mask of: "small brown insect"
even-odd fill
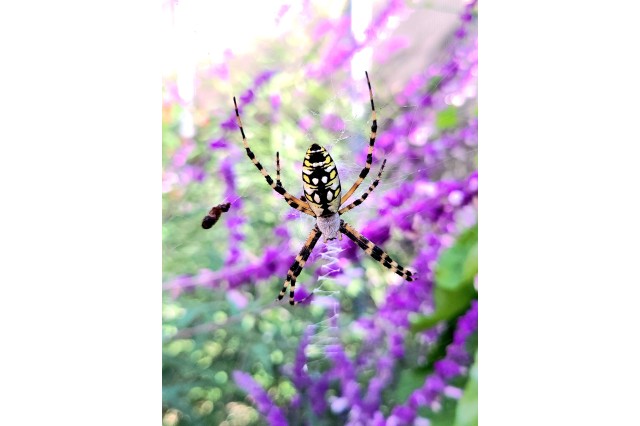
[[[207,216],[204,217],[202,221],[202,228],[206,229],[210,229],[218,221],[221,216],[223,212],[227,212],[230,207],[230,203],[225,203],[212,207]]]

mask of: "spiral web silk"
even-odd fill
[[[315,370],[318,361],[324,360],[326,355],[334,351],[336,347],[340,342],[339,320],[340,316],[340,291],[329,289],[335,275],[341,272],[339,256],[344,249],[338,244],[337,240],[330,240],[325,243],[319,259],[322,263],[318,268],[318,276],[308,297],[310,304],[322,307],[325,311],[326,319],[307,326],[307,331],[310,335],[308,343],[305,349],[306,362],[305,367],[306,371]]]

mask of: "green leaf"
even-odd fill
[[[441,254],[435,269],[435,279],[434,298],[435,310],[431,315],[414,317],[411,321],[413,331],[421,331],[432,327],[440,321],[453,319],[468,309],[469,305],[476,295],[473,280],[478,271],[478,251],[477,247],[478,233],[477,224],[463,232],[452,246]]]
[[[406,401],[413,391],[424,385],[426,377],[429,371],[427,368],[414,368],[412,369],[406,369],[401,371],[398,380],[394,395],[397,402],[402,403]]]
[[[448,107],[438,112],[436,116],[436,125],[439,131],[447,130],[455,128],[458,124],[458,109],[453,106],[448,106]]]
[[[441,409],[437,412],[433,412],[430,410],[425,410],[424,417],[428,418],[431,426],[450,426],[453,424],[456,413],[457,401],[453,399],[447,398],[443,398],[442,405]]]
[[[457,290],[473,281],[478,269],[477,252],[478,234],[478,229],[477,224],[462,233],[453,245],[442,253],[436,266],[435,273],[436,286],[448,290]]]
[[[459,400],[457,408],[454,426],[478,426],[478,360],[476,352],[475,361],[469,373],[469,379],[466,385],[462,398]]]
[[[456,327],[456,323],[455,318],[447,322],[445,327],[435,343],[431,347],[427,354],[426,360],[428,360],[425,366],[429,372],[433,371],[435,363],[446,357],[446,348],[452,343]]]
[[[421,331],[432,327],[441,321],[453,319],[467,310],[476,293],[472,285],[469,286],[465,286],[458,290],[452,291],[436,287],[434,290],[434,297],[435,309],[433,313],[429,315],[412,318],[411,330],[415,332]]]
[[[473,282],[474,279],[478,272],[478,246],[476,242],[469,250],[466,258],[463,265],[462,272],[462,281],[464,282],[469,281]]]

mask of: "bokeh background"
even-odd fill
[[[477,425],[477,207],[478,203],[477,2],[451,1],[421,1],[237,2],[223,6],[211,1],[181,0],[163,4],[163,201],[163,424],[420,425]],[[359,197],[375,177],[384,157],[387,161],[381,183],[363,204],[342,217],[402,264],[418,272],[418,280],[407,283],[378,264],[348,240],[318,243],[297,282],[296,307],[274,301],[289,268],[315,221],[299,214],[271,189],[245,154],[234,116],[232,97],[237,97],[249,143],[264,167],[275,177],[275,152],[280,151],[283,185],[296,196],[302,195],[301,164],[306,149],[315,142],[327,147],[336,161],[343,187],[349,187],[365,163],[371,119],[364,70],[371,78],[379,125],[371,173],[353,197]],[[200,221],[212,206],[225,202],[232,204],[212,229],[203,230]]]

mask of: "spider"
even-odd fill
[[[347,223],[340,219],[340,215],[360,205],[377,186],[386,162],[386,158],[382,164],[377,177],[364,194],[358,199],[346,206],[341,208],[363,181],[370,170],[377,128],[376,114],[368,72],[365,71],[369,92],[372,111],[372,123],[367,157],[365,166],[360,173],[358,178],[348,191],[340,197],[341,187],[336,165],[327,150],[314,142],[307,151],[303,163],[302,176],[305,201],[288,193],[280,181],[280,169],[279,152],[276,153],[276,182],[267,172],[250,149],[244,131],[235,97],[233,98],[237,122],[242,136],[244,147],[249,158],[265,178],[267,182],[276,192],[280,194],[291,207],[316,218],[316,224],[307,239],[303,247],[288,270],[286,280],[276,300],[282,300],[286,293],[286,289],[290,286],[289,303],[293,306],[296,280],[303,268],[311,252],[321,236],[324,235],[324,242],[337,238],[341,240],[343,233],[357,244],[366,253],[385,267],[408,281],[413,281],[414,277],[411,271],[407,270],[391,259],[389,255]]]

